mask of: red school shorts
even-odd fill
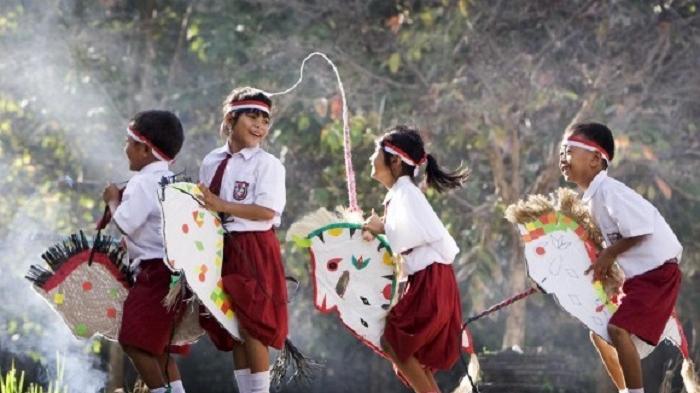
[[[166,353],[186,353],[190,346],[169,346],[170,340],[174,328],[182,318],[184,307],[175,307],[169,311],[162,303],[169,290],[171,272],[165,265],[162,259],[141,260],[138,276],[123,305],[123,317],[118,339],[120,344],[137,348],[156,356]]]
[[[681,274],[677,261],[673,259],[666,262],[661,266],[625,281],[622,290],[624,295],[621,299],[621,304],[608,323],[626,330],[651,345],[657,346],[666,324],[672,313],[679,293],[681,278]]]

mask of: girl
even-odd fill
[[[417,131],[404,126],[397,126],[381,138],[372,157],[372,177],[389,189],[384,201],[385,210],[383,219],[373,213],[365,222],[363,235],[369,239],[369,232],[376,234],[385,233],[394,252],[403,256],[402,269],[408,276],[406,290],[402,297],[389,313],[382,341],[383,348],[390,357],[396,367],[416,392],[440,392],[432,373],[435,369],[450,369],[459,356],[462,318],[459,291],[451,264],[459,249],[421,191],[414,182],[420,166],[426,162],[426,184],[440,192],[461,186],[468,176],[466,171],[460,169],[451,173],[443,172],[432,155],[425,153],[423,141]]]
[[[210,152],[203,160],[200,171],[200,187],[206,207],[220,213],[226,230],[222,271],[223,288],[231,295],[232,305],[240,327],[243,343],[236,341],[212,318],[202,318],[201,323],[218,349],[224,351],[233,351],[234,373],[239,392],[268,392],[270,383],[268,346],[282,350],[288,332],[287,293],[279,243],[274,230],[279,225],[285,202],[285,168],[277,158],[261,149],[260,144],[267,136],[270,124],[271,100],[261,91],[247,87],[233,90],[223,103],[223,120],[220,131],[227,139],[226,144]]]

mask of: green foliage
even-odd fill
[[[69,391],[63,381],[63,373],[64,365],[60,356],[57,356],[56,365],[57,374],[53,380],[49,382],[48,386],[45,388],[41,385],[33,382],[29,382],[25,389],[25,372],[15,368],[14,361],[6,372],[0,369],[0,393],[68,393]]]

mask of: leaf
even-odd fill
[[[310,125],[310,120],[308,116],[304,115],[300,115],[297,122],[297,127],[300,131],[304,131],[308,129]]]
[[[655,182],[659,190],[666,199],[670,199],[672,196],[672,190],[668,183],[661,178],[659,175],[655,176]]]
[[[401,63],[401,58],[399,53],[397,52],[396,52],[392,54],[388,60],[387,64],[391,73],[393,74],[397,73],[400,67]]]

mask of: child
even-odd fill
[[[372,177],[389,189],[384,201],[385,207],[384,218],[379,218],[374,212],[365,222],[363,236],[370,239],[368,231],[376,234],[385,233],[394,252],[403,256],[402,270],[409,274],[405,293],[389,313],[381,345],[400,372],[416,392],[440,392],[432,373],[437,369],[450,369],[460,354],[462,316],[459,290],[451,264],[459,250],[455,242],[446,229],[419,188],[414,183],[420,165],[426,163],[426,184],[438,191],[459,187],[468,178],[464,170],[447,173],[440,168],[432,155],[425,153],[423,141],[418,132],[404,126],[396,126],[379,140],[375,152],[370,159],[372,163]]]
[[[288,332],[287,321],[287,294],[285,276],[280,247],[274,228],[278,226],[286,202],[285,191],[285,168],[277,158],[263,150],[260,145],[269,132],[271,100],[259,90],[246,87],[233,90],[223,103],[223,118],[220,131],[227,139],[226,144],[210,152],[203,160],[200,171],[200,188],[204,194],[202,200],[207,208],[221,213],[226,231],[222,272],[223,286],[231,296],[233,309],[238,320],[243,342],[235,341],[214,319],[202,318],[201,323],[218,349],[225,351],[233,351],[234,375],[239,392],[268,392],[270,383],[268,346],[282,349]]]
[[[120,190],[112,183],[104,189],[103,198],[109,207],[116,225],[124,235],[128,254],[136,279],[124,303],[122,322],[118,340],[151,392],[185,392],[177,366],[168,353],[170,337],[181,313],[175,310],[169,312],[161,303],[168,292],[170,281],[170,272],[164,263],[165,254],[161,226],[161,211],[158,200],[159,183],[163,177],[172,176],[169,165],[181,148],[184,138],[182,126],[177,116],[167,111],[152,110],[137,113],[128,125],[125,151],[129,164],[129,169],[138,172],[128,182],[120,199]]]
[[[574,125],[564,136],[560,153],[560,169],[565,179],[578,185],[584,192],[582,199],[603,234],[605,247],[598,256],[597,261],[585,273],[592,271],[594,279],[604,279],[616,260],[625,274],[621,304],[608,323],[608,331],[613,345],[608,344],[597,335],[591,334],[591,338],[598,351],[611,378],[620,392],[639,393],[644,391],[640,358],[631,338],[632,334],[652,345],[656,345],[672,312],[679,291],[681,276],[678,265],[682,247],[672,230],[654,206],[637,193],[622,183],[608,176],[607,169],[614,156],[614,140],[611,132],[605,125],[594,123]]]

